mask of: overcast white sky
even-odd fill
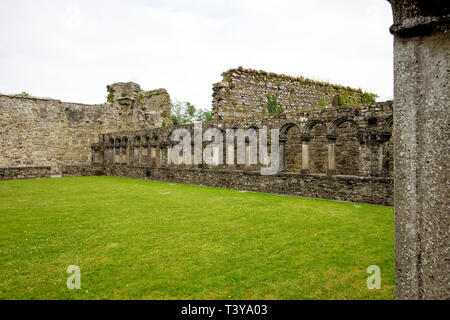
[[[212,84],[221,80],[220,74],[227,69],[240,66],[280,73],[303,76],[359,88],[376,93],[383,98],[391,98],[393,94],[392,65],[392,37],[387,30],[392,22],[390,4],[384,0],[236,0],[122,0],[59,1],[53,0],[0,0],[0,93],[28,92],[33,95],[57,98],[66,101],[89,103],[102,103],[106,101],[106,85],[114,82],[131,81],[139,83],[144,90],[166,87],[174,100],[189,101],[202,108],[211,108]]]

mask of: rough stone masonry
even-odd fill
[[[103,132],[133,130],[158,126],[170,122],[171,101],[167,92],[163,89],[151,91],[142,91],[136,83],[116,83],[108,87],[108,102],[100,105],[90,105],[62,102],[58,100],[15,95],[0,95],[0,168],[25,167],[51,167],[54,174],[61,174],[62,166],[85,166],[91,164],[91,144],[97,141],[99,134]]]
[[[182,127],[193,131],[193,125],[172,126],[170,120],[171,103],[168,93],[163,89],[144,92],[136,83],[119,83],[108,86],[108,103],[101,105],[85,105],[61,102],[57,100],[17,96],[0,96],[2,132],[0,142],[0,179],[10,179],[90,175],[110,175],[214,186],[244,190],[387,205],[393,205],[393,147],[391,141],[392,122],[392,102],[375,103],[374,95],[360,90],[305,79],[240,68],[225,71],[223,81],[213,86],[213,121],[203,125],[204,131],[212,127],[220,129],[279,129],[281,149],[280,154],[282,170],[277,175],[265,177],[260,175],[261,164],[250,163],[238,164],[195,165],[191,164],[175,165],[168,156],[175,143],[169,140],[173,130]],[[268,105],[271,98],[277,106],[277,112],[271,112]],[[224,146],[223,154],[237,153]],[[254,147],[246,140],[246,153]]]
[[[391,0],[395,20],[391,30],[395,37],[394,46],[395,89],[394,118],[391,103],[371,104],[371,95],[358,90],[280,75],[239,68],[225,72],[223,81],[214,85],[213,106],[214,121],[209,124],[221,128],[278,127],[282,134],[280,138],[284,171],[274,176],[261,176],[253,165],[247,164],[229,167],[217,166],[174,166],[166,156],[172,145],[168,138],[175,127],[170,126],[170,97],[164,89],[144,92],[134,83],[121,83],[109,86],[108,103],[101,105],[85,105],[31,97],[0,95],[0,180],[57,176],[110,175],[209,185],[246,190],[393,205],[392,159],[395,159],[396,264],[397,298],[402,299],[450,299],[449,216],[449,160],[450,122],[448,108],[450,104],[449,75],[450,71],[450,10],[447,2],[440,0]],[[276,101],[284,110],[276,115],[268,114],[267,96]],[[392,142],[396,145],[394,157]]]
[[[394,18],[391,31],[394,35],[394,78],[395,82],[394,103],[395,182],[396,246],[396,294],[399,299],[450,299],[450,273],[449,202],[450,196],[449,189],[450,95],[450,9],[448,1],[430,0],[423,1],[401,0],[391,0]]]

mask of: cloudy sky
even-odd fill
[[[300,75],[319,80],[352,86],[376,93],[382,98],[392,98],[392,38],[388,30],[392,20],[390,6],[385,0],[228,0],[95,0],[81,1],[41,0],[0,0],[0,93],[16,93],[24,91],[36,96],[52,97],[67,101],[90,103],[106,102],[106,85],[114,82],[133,81],[138,83],[146,90],[164,87],[170,92],[172,100],[189,101],[200,107],[211,108],[212,84],[221,80],[220,74],[225,70],[239,66],[292,75]]]

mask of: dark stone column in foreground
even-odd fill
[[[391,0],[395,24],[390,29],[394,36],[394,77],[395,81],[394,108],[395,187],[396,279],[396,294],[398,299],[450,299],[449,207],[450,189],[449,185],[450,97],[449,77],[450,73],[450,13],[448,1],[430,0]]]

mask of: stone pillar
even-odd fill
[[[164,145],[162,144],[161,144],[159,149],[160,151],[160,167],[162,167],[166,166],[167,162],[167,158],[166,157],[167,153]]]
[[[285,170],[285,148],[287,140],[287,138],[280,138],[279,141],[279,154],[280,152],[279,159],[279,170],[280,172],[284,172]]]
[[[104,155],[104,165],[111,165],[112,163],[112,152],[111,152],[113,144],[112,146],[111,142],[109,138],[108,140],[105,144]]]
[[[245,143],[245,167],[247,170],[250,166],[250,148],[249,143],[247,140]]]
[[[226,162],[229,168],[235,168],[236,163],[235,160],[235,147],[234,140],[232,141],[227,141],[226,146]]]
[[[126,146],[122,146],[121,151],[121,164],[127,164],[128,161],[126,160],[130,157],[127,155],[127,151],[128,151]]]
[[[389,132],[381,132],[380,137],[380,145],[378,151],[378,175],[383,177],[385,176],[389,176],[388,168],[385,167],[386,159],[389,155],[387,151],[388,149],[388,145],[389,141],[391,138],[391,133]]]
[[[268,141],[267,146],[266,154],[261,154],[260,161],[261,168],[262,167],[269,168],[271,163],[271,146],[270,141]],[[260,152],[260,150],[257,151]],[[259,154],[258,155],[259,157]]]
[[[226,154],[227,156],[228,147],[225,139],[224,138],[221,149],[222,151],[222,163],[220,167],[223,169],[224,169],[228,168],[226,164],[227,163]]]
[[[214,165],[215,167],[219,167],[221,165],[221,161],[223,164],[223,155],[222,153],[223,151],[223,144],[215,143],[214,146]],[[222,152],[221,152],[221,148],[222,150]],[[221,154],[222,154],[222,156],[221,158]]]
[[[116,151],[116,155],[115,164],[120,165],[122,164],[122,157],[123,159],[122,152],[122,148],[120,147],[118,147]]]
[[[378,176],[380,172],[377,164],[377,159],[379,159],[379,153],[382,148],[382,142],[380,139],[380,135],[376,130],[361,129],[357,134],[359,145],[358,172],[354,173],[362,176]]]
[[[129,145],[127,137],[122,140],[121,153],[121,164],[122,164],[126,165],[130,163],[129,161],[130,157],[131,149]]]
[[[194,139],[192,139],[191,144],[191,163],[189,165],[190,168],[198,168],[198,165],[196,164],[195,157],[195,146]]]
[[[149,161],[148,161],[150,166],[157,166],[156,151],[156,145],[150,145],[149,148],[150,148]]]
[[[170,166],[172,163],[172,148],[169,144],[169,146],[167,146],[167,151],[166,162],[167,166]]]
[[[394,156],[395,178],[394,195],[395,199],[396,265],[396,294],[398,299],[450,299],[449,204],[449,196],[450,86],[449,82],[450,58],[450,8],[448,2],[435,0],[391,0],[394,19],[394,23],[390,30],[394,35],[394,129],[393,134],[395,155]]]
[[[311,139],[312,138],[308,135],[303,135],[301,136],[302,146],[302,173],[308,174],[310,171],[310,163],[309,146]]]
[[[126,155],[127,149],[127,148],[123,146],[122,145],[119,151],[120,156],[119,159],[119,164],[124,165],[122,164],[126,164],[127,161],[126,160],[128,157],[127,153]]]
[[[121,164],[121,147],[120,142],[117,142],[117,140],[114,146],[114,164],[117,165]]]
[[[333,134],[329,134],[328,136],[327,134],[328,146],[328,165],[327,174],[330,175],[334,175],[336,172],[335,150],[336,140],[337,136]]]
[[[107,145],[106,150],[106,159],[105,163],[109,165],[113,165],[114,163],[114,146],[112,145]]]
[[[249,140],[248,149],[248,165],[249,169],[253,171],[257,169],[258,165],[258,146],[252,142],[254,140],[250,141]]]
[[[141,165],[140,164],[140,143],[138,142],[133,142],[133,144],[131,150],[132,150],[130,160],[130,165],[137,166]]]
[[[143,149],[142,145],[138,147],[138,162],[139,166],[142,166],[143,164]]]
[[[155,147],[155,164],[157,167],[161,167],[162,165],[162,152],[160,147],[159,145]]]
[[[145,137],[142,142],[141,155],[141,166],[149,166],[149,150],[150,148],[149,143],[149,139],[146,137]]]

